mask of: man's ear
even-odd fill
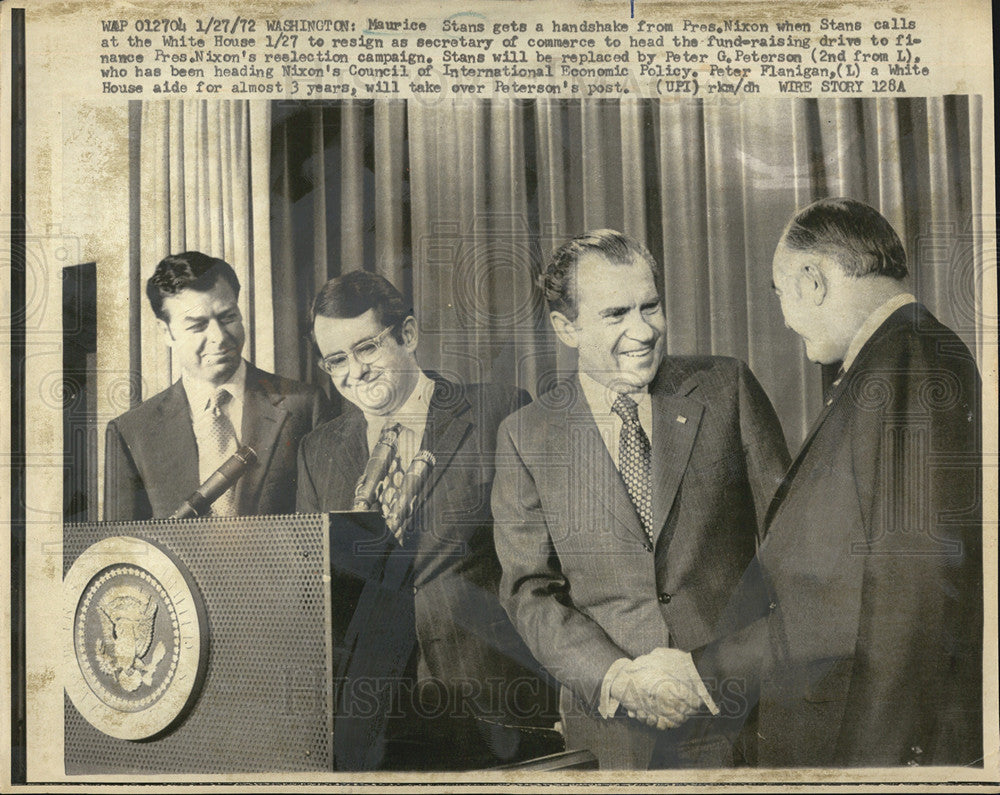
[[[558,311],[552,311],[550,314],[550,320],[557,336],[566,346],[577,349],[578,345],[577,330],[574,323],[567,318],[564,314]]]
[[[416,322],[414,317],[410,315],[402,322],[401,333],[404,347],[411,353],[415,352],[418,342],[419,334]]]
[[[826,297],[828,289],[828,282],[825,272],[815,263],[810,263],[803,268],[801,281],[804,294],[810,297],[814,305],[818,306],[822,304]]]
[[[157,325],[163,337],[165,343],[167,347],[172,348],[174,343],[174,339],[169,328],[168,322],[161,318],[157,318]]]

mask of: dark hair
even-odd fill
[[[555,251],[541,280],[541,284],[550,311],[559,311],[571,321],[576,319],[578,312],[575,290],[576,274],[579,261],[586,253],[597,253],[615,265],[627,265],[637,258],[646,262],[651,271],[658,294],[662,294],[662,273],[647,248],[635,240],[613,230],[601,229],[586,232],[575,237]]]
[[[905,252],[898,236],[890,224],[878,211],[863,203],[847,198],[827,198],[816,201],[797,213],[786,228],[782,240],[789,249],[822,253],[834,257],[847,275],[855,278],[870,275],[883,276],[899,280],[904,279],[908,273]]]
[[[407,307],[402,295],[388,280],[377,274],[362,270],[356,270],[326,282],[316,295],[311,306],[310,327],[314,327],[316,316],[332,318],[355,318],[373,309],[381,326],[394,328],[393,335],[398,343],[403,341],[401,327],[404,320],[412,314],[412,309]]]
[[[238,298],[240,290],[240,284],[233,267],[223,260],[194,250],[168,256],[160,261],[146,285],[146,292],[155,316],[164,321],[170,320],[163,309],[164,300],[187,289],[203,292],[211,289],[221,278],[229,283]]]

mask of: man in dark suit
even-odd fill
[[[791,220],[773,257],[773,281],[787,325],[802,337],[810,360],[842,366],[818,418],[767,512],[768,532],[758,552],[759,586],[765,598],[742,595],[734,607],[746,617],[745,626],[693,652],[694,663],[716,701],[719,682],[743,682],[750,702],[758,701],[758,762],[765,766],[982,765],[982,594],[980,382],[974,358],[956,334],[936,320],[906,289],[907,265],[903,247],[889,223],[876,210],[850,199],[825,199],[808,206]]]
[[[352,510],[356,483],[386,427],[398,431],[397,467],[380,494],[387,512],[390,495],[417,454],[428,450],[434,457],[434,465],[413,510],[413,517],[390,542],[393,560],[407,563],[406,592],[412,592],[412,608],[396,600],[395,615],[380,614],[381,625],[364,626],[357,639],[343,642],[355,649],[355,669],[378,664],[397,651],[405,628],[395,621],[396,632],[387,628],[400,612],[412,609],[416,640],[415,669],[403,672],[416,687],[409,700],[418,718],[436,714],[441,718],[391,728],[388,747],[338,748],[339,769],[378,767],[470,767],[490,765],[518,755],[519,734],[503,727],[545,723],[549,689],[531,669],[535,665],[499,605],[497,591],[500,572],[493,544],[489,497],[493,476],[496,430],[501,420],[529,399],[523,391],[509,387],[462,386],[419,367],[416,358],[418,328],[400,293],[384,277],[358,270],[326,283],[313,303],[313,335],[325,370],[348,405],[343,414],[305,437],[300,448],[297,507],[300,512]],[[341,744],[360,729],[345,730],[345,715],[335,727],[335,742]]]
[[[507,419],[500,427],[493,497],[497,548],[503,569],[501,600],[535,657],[563,684],[561,704],[567,747],[593,750],[603,767],[721,766],[732,760],[726,734],[671,730],[674,720],[653,714],[649,707],[658,683],[630,662],[658,647],[694,648],[712,640],[720,614],[755,551],[760,521],[789,461],[784,439],[771,404],[747,367],[738,360],[704,356],[663,356],[665,324],[660,271],[645,247],[615,231],[599,230],[575,238],[555,253],[543,279],[551,320],[560,340],[578,353],[578,375]]]
[[[215,514],[231,515],[293,513],[298,441],[316,425],[329,417],[329,403],[318,389],[259,370],[242,359],[245,336],[241,312],[237,304],[240,284],[230,264],[198,252],[185,252],[162,259],[147,283],[147,294],[159,326],[180,367],[181,377],[173,385],[107,424],[104,517],[107,522],[169,517],[241,444],[252,447],[258,459],[230,491],[221,496],[212,509]]]

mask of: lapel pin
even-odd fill
[[[681,415],[678,415],[676,419],[677,422],[681,424],[685,424],[687,422],[687,418]]]

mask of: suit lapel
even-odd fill
[[[192,493],[199,485],[198,452],[192,424],[189,403],[182,383],[179,379],[166,392],[158,408],[159,416],[156,436],[157,444],[163,444],[168,454],[151,455],[147,458],[151,471],[150,482],[157,484],[176,484],[171,490],[180,495],[178,503]],[[178,468],[177,462],[187,462]]]
[[[452,394],[459,388],[442,380],[435,379],[435,385],[430,404],[421,448],[431,451],[436,459],[430,478],[423,491],[422,502],[430,493],[450,463],[459,447],[472,427],[470,418],[471,408],[464,395],[457,398]]]
[[[321,502],[330,505],[353,505],[355,486],[365,467],[368,459],[367,426],[363,413],[351,405],[346,411],[337,436],[330,442],[327,476],[321,487],[330,491]]]
[[[794,477],[807,453],[813,440],[829,414],[846,384],[847,377],[827,400],[822,411],[814,423],[799,452],[786,473],[773,498],[768,508],[763,525],[765,533],[780,506],[787,494]]]
[[[252,365],[248,365],[246,381],[240,442],[253,448],[258,458],[257,464],[251,468],[238,486],[241,511],[246,511],[256,503],[273,455],[280,430],[288,415],[288,411],[283,407],[284,396],[271,389],[267,378]]]
[[[590,500],[597,500],[631,535],[648,544],[646,535],[632,500],[595,422],[589,405],[583,393],[578,376],[571,382],[575,393],[568,413],[569,423],[565,423],[565,415],[555,421],[551,429],[553,433],[564,438],[568,432],[569,437],[566,443],[568,452],[568,484],[580,491],[567,497],[571,500],[581,499],[583,506]]]
[[[654,543],[658,543],[687,467],[699,428],[704,409],[702,404],[686,395],[684,389],[672,395],[667,389],[659,389],[654,386],[650,391],[653,411],[652,447],[653,507],[653,525]],[[668,545],[671,539],[667,538],[663,540]],[[661,369],[669,367],[666,361]],[[688,392],[697,386],[692,385]]]

